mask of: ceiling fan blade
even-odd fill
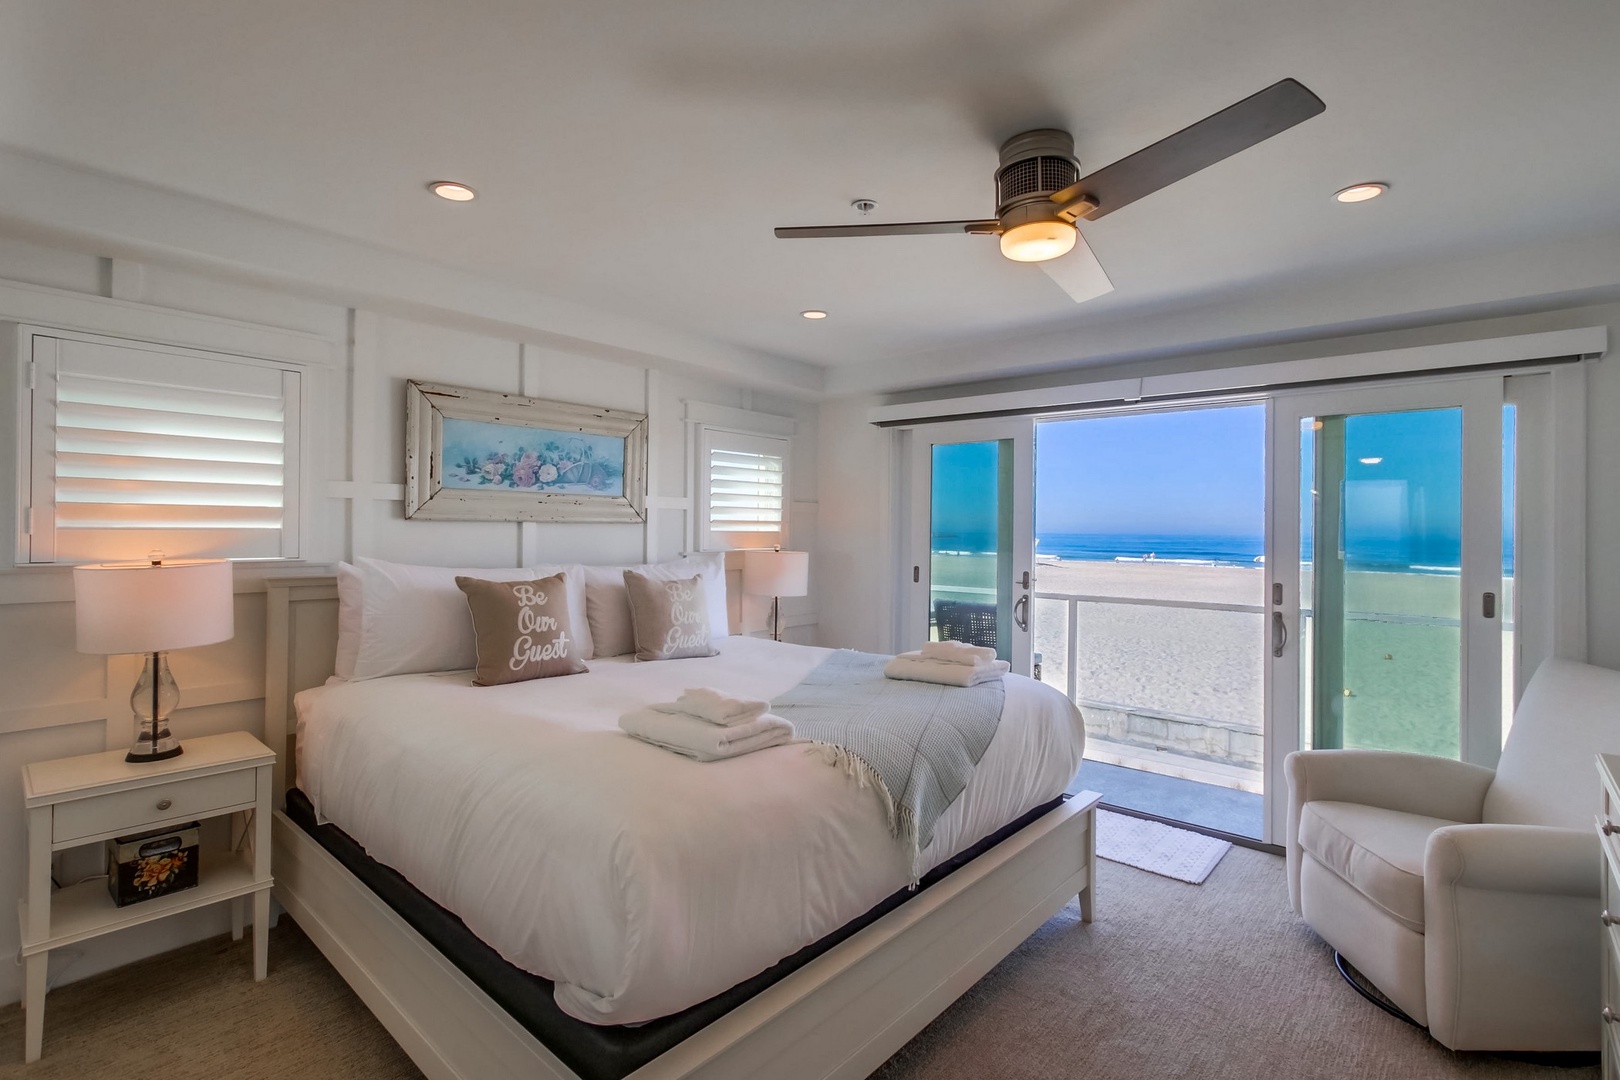
[[[1076,246],[1067,255],[1040,263],[1041,268],[1077,303],[1082,303],[1112,291],[1114,286],[1082,235],[1077,237]]]
[[[999,233],[999,223],[994,219],[987,220],[857,224],[803,227],[778,227],[773,231],[778,238],[827,238],[832,237],[980,233]]]
[[[1324,111],[1326,105],[1313,93],[1294,79],[1284,79],[1186,128],[1093,173],[1051,198],[1063,208],[1082,198],[1091,198],[1098,206],[1088,214],[1076,207],[1076,215],[1095,220],[1282,132]]]

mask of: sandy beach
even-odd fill
[[[1068,690],[1069,601],[1051,596],[1086,596],[1253,606],[1252,612],[1175,608],[1124,603],[1074,602],[1079,699],[1260,728],[1263,717],[1262,679],[1265,621],[1259,609],[1265,594],[1264,571],[1259,568],[1130,563],[1042,561],[1035,570],[1034,648],[1043,655],[1042,681]]]
[[[1033,648],[1042,655],[1042,680],[1067,691],[1071,608],[1076,632],[1076,699],[1085,707],[1112,706],[1135,713],[1208,720],[1224,727],[1259,732],[1263,721],[1263,682],[1268,633],[1264,604],[1268,579],[1262,567],[1182,565],[1159,562],[1114,562],[1041,559],[1036,568]],[[1453,575],[1352,571],[1346,581],[1345,668],[1345,745],[1410,750],[1456,756],[1458,744],[1459,580]],[[934,557],[935,587],[959,587],[961,599],[993,595],[993,561],[987,556],[944,555]],[[1230,606],[1247,610],[1217,610],[1134,603],[1145,599]],[[1307,617],[1306,648],[1312,645]],[[1300,586],[1310,596],[1309,577]]]

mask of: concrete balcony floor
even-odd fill
[[[1179,776],[1167,775],[1091,758],[1088,746],[1088,756],[1070,787],[1071,791],[1088,790],[1101,792],[1104,805],[1138,812],[1258,840],[1263,836],[1263,797],[1260,793]]]

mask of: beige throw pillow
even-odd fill
[[[718,650],[711,645],[706,583],[702,576],[672,580],[659,580],[635,571],[626,570],[623,575],[630,606],[638,660],[663,660],[718,655]]]
[[[474,627],[477,661],[474,685],[485,686],[588,672],[572,630],[565,574],[535,580],[500,582],[458,575],[456,584],[466,596]]]
[[[636,645],[624,575],[624,570],[633,570],[655,580],[674,580],[700,576],[704,577],[708,603],[710,638],[712,642],[729,634],[726,578],[723,553],[714,552],[700,555],[689,555],[663,562],[637,565],[588,565],[583,568],[586,616],[594,648],[593,657],[605,657],[636,652]]]

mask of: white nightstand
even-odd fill
[[[24,769],[24,790],[28,829],[28,891],[18,906],[25,971],[25,1061],[36,1061],[41,1053],[48,953],[53,949],[220,901],[232,900],[233,938],[241,938],[246,897],[252,895],[255,980],[266,978],[269,911],[273,752],[245,731],[186,740],[181,756],[155,763],[127,763],[124,750],[28,764]],[[52,853],[118,836],[243,811],[245,837],[252,849],[238,853],[203,849],[198,886],[120,908],[114,904],[104,880],[96,879],[52,892]]]

